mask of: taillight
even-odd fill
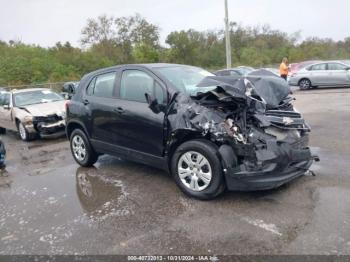
[[[70,100],[66,100],[65,103],[65,108],[67,112],[69,106],[71,102]]]

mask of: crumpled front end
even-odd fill
[[[173,103],[172,111],[169,112],[168,117],[171,134],[168,144],[172,144],[177,133],[191,133],[197,138],[202,137],[210,140],[218,146],[228,189],[233,190],[261,190],[275,188],[307,172],[314,159],[319,159],[313,156],[308,146],[310,128],[299,113],[295,111],[291,102],[290,91],[288,86],[278,78],[254,76],[235,80],[217,77],[204,80],[200,85],[212,85],[215,80],[216,89],[188,99],[180,94]]]
[[[33,117],[33,125],[35,130],[43,137],[48,136],[60,134],[64,134],[65,130],[65,120],[64,116],[55,114],[51,114],[53,115],[43,116],[39,116]]]
[[[264,129],[256,128],[251,128],[248,136],[247,143],[243,144],[234,143],[232,144],[238,160],[236,165],[232,165],[230,161],[226,161],[226,165],[225,174],[228,188],[232,190],[258,190],[275,188],[290,181],[295,178],[304,174],[310,167],[314,159],[308,146],[308,134],[300,132],[300,130],[294,129],[286,130],[282,131],[275,127],[271,126]]]
[[[38,134],[42,137],[59,136],[65,134],[65,120],[66,116],[65,109],[65,101],[55,101],[55,102],[35,104],[21,107],[15,107],[15,112],[16,118],[18,118],[25,127],[27,131],[31,134]]]

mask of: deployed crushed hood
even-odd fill
[[[43,103],[39,104],[31,105],[23,107],[20,108],[30,113],[33,116],[47,116],[55,114],[61,114],[66,111],[64,105],[65,101],[57,101],[55,102]]]
[[[246,128],[248,120],[255,119],[261,123],[261,126],[284,124],[290,125],[294,123],[294,117],[298,124],[303,125],[304,121],[298,113],[273,114],[273,111],[285,112],[294,110],[290,102],[292,99],[289,95],[291,92],[289,87],[285,80],[272,74],[271,76],[264,71],[262,72],[254,72],[254,75],[249,75],[243,78],[237,78],[222,76],[210,76],[203,79],[197,86],[200,87],[214,87],[213,90],[203,93],[197,93],[197,95],[189,97],[182,94],[178,94],[173,97],[173,102],[168,114],[168,118],[171,130],[184,129],[190,129],[213,134],[223,134],[226,132],[222,128],[222,123],[230,117],[238,125],[242,131]]]
[[[203,79],[198,85],[200,87],[217,86],[218,88],[207,93],[215,94],[220,93],[221,99],[225,98],[223,93],[226,93],[226,99],[227,95],[237,99],[246,100],[250,100],[252,99],[260,101],[268,108],[276,108],[287,98],[291,91],[289,86],[285,80],[265,70],[251,72],[246,78],[237,78],[217,76],[210,76]],[[197,96],[201,98],[207,94],[198,94]]]

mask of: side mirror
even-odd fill
[[[158,103],[157,99],[152,96],[151,94],[147,93],[145,93],[146,100],[148,104],[150,109],[155,113],[157,114],[161,112],[164,108],[164,106]]]
[[[72,83],[66,83],[65,85],[64,83],[63,91],[69,94],[70,95],[74,95],[76,91],[75,89],[76,89],[75,85]]]
[[[8,105],[3,105],[3,108],[7,110],[11,109],[10,108],[10,106]]]

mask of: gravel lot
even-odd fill
[[[67,141],[63,138],[52,140],[39,140],[29,143],[21,142],[14,133],[10,132],[2,136],[8,152],[6,171],[0,175],[0,254],[222,254],[350,254],[350,155],[350,89],[338,88],[334,89],[318,89],[302,92],[296,91],[294,95],[297,99],[295,105],[303,114],[312,127],[311,144],[313,151],[320,156],[321,162],[314,164],[312,168],[317,177],[305,176],[275,190],[248,193],[228,192],[214,201],[204,202],[191,199],[182,194],[169,175],[155,169],[103,155],[94,168],[80,168],[72,158]]]

